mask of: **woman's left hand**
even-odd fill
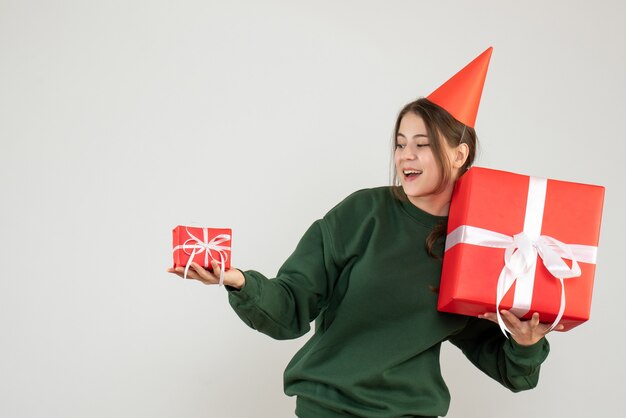
[[[541,340],[549,331],[551,325],[547,324],[543,324],[539,322],[539,315],[536,311],[529,320],[519,320],[514,314],[507,310],[502,310],[501,313],[502,318],[505,324],[511,333],[511,337],[519,344],[525,346],[533,345]],[[486,319],[495,323],[498,323],[497,316],[495,312],[489,312],[478,316],[480,318]],[[562,330],[564,326],[560,324],[553,329],[557,330]]]

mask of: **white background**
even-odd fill
[[[295,402],[282,393],[282,370],[306,338],[279,343],[246,327],[229,307],[224,289],[180,280],[164,271],[171,264],[171,230],[177,223],[234,228],[233,265],[274,275],[308,226],[348,194],[358,189],[389,184],[391,135],[397,111],[407,102],[429,93],[492,44],[494,51],[476,127],[483,146],[478,165],[545,177],[604,185],[607,189],[591,321],[565,334],[551,334],[552,349],[536,390],[514,395],[476,370],[453,345],[444,344],[442,367],[453,397],[449,417],[616,417],[621,409],[626,368],[623,355],[624,245],[626,198],[623,182],[626,51],[626,8],[622,1],[316,1],[64,1],[0,0],[0,409],[2,417],[292,417]]]

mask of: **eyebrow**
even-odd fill
[[[423,138],[427,138],[429,137],[425,134],[417,134],[413,136],[413,139],[423,137]],[[404,134],[400,133],[398,133],[397,136],[401,136],[405,138],[407,137]]]

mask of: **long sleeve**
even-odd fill
[[[251,327],[276,339],[287,339],[296,338],[308,332],[310,328],[310,322],[315,319],[326,305],[339,272],[333,256],[331,237],[327,231],[323,220],[318,220],[307,230],[292,254],[280,268],[276,278],[269,279],[257,271],[251,270],[243,272],[246,280],[244,287],[238,291],[229,287],[229,302],[240,318]]]
[[[316,331],[287,365],[284,376],[285,394],[297,397],[296,415],[303,417],[337,417],[354,416],[376,418],[419,416],[444,416],[448,410],[450,395],[442,377],[439,363],[441,342],[450,339],[459,346],[474,363],[491,376],[513,390],[528,389],[536,384],[540,365],[548,350],[547,342],[543,341],[532,347],[521,347],[505,339],[496,325],[486,321],[437,311],[437,294],[431,290],[438,285],[441,274],[441,262],[427,255],[424,244],[432,230],[447,219],[426,213],[408,201],[395,199],[389,186],[359,191],[349,196],[308,229],[293,253],[279,270],[276,278],[269,279],[255,271],[245,271],[246,284],[241,290],[229,289],[230,303],[241,319],[253,328],[278,339],[296,338],[310,330],[311,322],[316,319]]]
[[[534,388],[538,382],[541,363],[545,360],[549,352],[549,342],[544,338],[532,346],[523,346],[516,343],[512,338],[506,339],[496,324],[483,319],[471,318],[466,328],[461,332],[450,338],[451,342],[460,348],[468,359],[482,371],[512,391],[517,392]]]

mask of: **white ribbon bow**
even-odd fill
[[[529,311],[531,306],[537,259],[537,254],[543,260],[543,264],[552,275],[558,279],[561,287],[561,297],[559,311],[549,330],[553,330],[562,318],[566,305],[564,285],[563,279],[581,276],[581,271],[578,262],[596,264],[597,247],[563,243],[550,236],[540,235],[547,187],[547,179],[530,177],[529,182],[527,203],[523,231],[515,235],[510,236],[486,229],[465,225],[459,226],[447,236],[445,251],[460,243],[505,249],[504,265],[497,282],[496,311],[498,322],[503,333],[510,332],[502,320],[499,307],[502,300],[512,285],[516,283],[513,305],[511,309],[519,318]],[[572,261],[571,269],[563,259],[568,259]]]
[[[512,310],[521,316],[530,310],[537,258],[538,254],[548,271],[559,280],[561,287],[561,295],[559,313],[549,329],[552,330],[562,318],[566,305],[563,279],[581,276],[581,271],[578,261],[595,264],[597,253],[597,247],[581,245],[566,244],[552,237],[543,235],[534,241],[524,232],[511,236],[485,229],[466,225],[462,225],[450,233],[446,240],[446,251],[460,243],[505,249],[504,258],[504,266],[498,279],[496,301],[496,312],[499,325],[505,335],[508,330],[501,317],[499,306],[504,297],[511,287],[517,281]],[[572,260],[572,268],[568,266],[564,259]]]
[[[203,241],[195,236],[186,228],[187,234],[191,237],[181,245],[174,247],[173,252],[181,249],[190,257],[185,267],[183,279],[186,279],[188,271],[195,256],[200,253],[205,252],[203,267],[209,267],[209,258],[215,260],[211,253],[213,251],[220,255],[220,274],[219,285],[222,286],[224,281],[224,275],[225,263],[228,257],[228,252],[231,248],[230,246],[220,245],[223,243],[230,240],[231,236],[228,234],[219,234],[209,241],[208,240],[208,228],[202,228],[203,232]],[[186,251],[188,250],[193,250],[190,252]]]

